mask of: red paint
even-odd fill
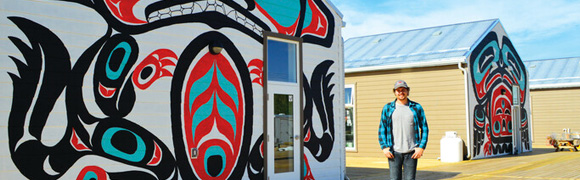
[[[100,83],[99,84],[99,91],[100,95],[106,98],[112,98],[116,91],[116,88],[110,88],[105,86]]]
[[[146,21],[138,19],[133,11],[134,6],[140,1],[138,0],[106,0],[105,2],[107,7],[112,14],[118,19],[123,22],[127,23],[136,24],[143,24],[147,23]],[[140,12],[143,13],[145,12]]]
[[[324,15],[321,11],[316,5],[313,0],[308,0],[308,5],[312,13],[311,22],[310,24],[304,24],[303,26],[302,35],[309,34],[310,34],[321,37],[326,37],[326,36],[328,32],[328,21]]]
[[[153,156],[149,162],[146,164],[150,166],[155,166],[159,164],[161,160],[162,154],[161,148],[159,146],[155,141],[154,144],[154,149]]]
[[[136,68],[132,76],[132,80],[136,87],[140,89],[144,90],[151,86],[155,81],[162,77],[172,77],[173,73],[167,68],[175,67],[178,57],[174,52],[168,49],[158,49],[153,52],[144,59]],[[149,67],[153,69],[153,72],[149,76],[142,80],[141,74],[146,67]]]
[[[228,59],[221,54],[214,55],[208,52],[199,60],[191,71],[184,94],[183,109],[184,107],[184,129],[187,152],[190,157],[190,148],[197,148],[199,152],[197,159],[190,159],[190,163],[196,175],[201,179],[227,179],[232,172],[241,148],[244,120],[244,103],[243,94],[240,81],[238,75],[234,70]],[[212,177],[207,173],[205,165],[205,156],[206,150],[212,146],[216,146],[224,150],[225,158],[225,167],[220,175],[216,177]],[[200,87],[193,87],[193,84],[209,73],[212,68],[215,69],[211,75],[211,81],[206,89],[196,97],[190,97],[191,89]],[[236,130],[234,131],[232,124],[222,117],[218,110],[217,101],[218,96],[225,107],[233,111],[235,118],[235,123]],[[220,85],[218,79],[218,72],[228,81],[223,83],[232,84],[237,93],[237,97],[233,97],[225,92]],[[193,118],[196,113],[209,113],[208,117],[197,124],[196,128],[192,130],[193,124]],[[212,108],[211,112],[203,112],[198,109],[210,102],[213,96]],[[216,128],[220,135],[226,139],[221,139],[215,135],[209,135]],[[237,105],[233,98],[237,98]],[[190,108],[191,99],[193,102]]]
[[[106,180],[108,179],[108,175],[105,170],[97,166],[87,166],[83,168],[79,174],[76,179],[79,180],[84,180],[84,179],[88,172],[93,172],[97,176],[96,180]]]
[[[77,134],[74,128],[73,127],[70,142],[74,149],[78,151],[90,151],[91,149],[86,146],[80,139]]]
[[[263,61],[259,59],[252,59],[248,64],[248,69],[250,70],[250,74],[253,75],[257,76],[258,77],[254,77],[252,80],[253,83],[256,83],[263,87]]]

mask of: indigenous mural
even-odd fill
[[[522,151],[531,151],[530,130],[528,123],[528,116],[529,102],[527,102],[529,94],[527,72],[523,63],[508,37],[503,33],[496,30],[489,32],[475,48],[469,58],[469,65],[471,80],[471,95],[475,100],[471,106],[473,127],[473,140],[472,155],[473,159],[513,153],[514,146],[513,142],[520,143]],[[517,111],[512,112],[512,105],[520,105],[519,116],[516,116]],[[519,117],[518,122],[512,122],[512,117]],[[519,130],[521,139],[514,139]],[[519,98],[514,98],[514,94],[519,96]],[[521,127],[512,127],[516,124]],[[519,128],[517,131],[513,128]]]
[[[319,59],[305,57],[304,61],[315,66],[304,66],[303,79],[304,103],[304,179],[320,177],[340,178],[340,165],[326,163],[330,159],[340,159],[340,151],[332,151],[338,144],[335,119],[342,114],[340,105],[335,109],[334,104],[340,104],[334,97],[344,81],[333,75],[340,72],[339,44],[341,40],[339,30],[341,21],[323,0],[274,1],[270,0],[192,0],[165,0],[151,1],[129,0],[59,0],[38,2],[1,0],[1,15],[12,28],[1,33],[9,39],[2,43],[2,68],[8,69],[2,78],[5,99],[1,103],[10,109],[1,116],[6,140],[10,159],[2,159],[3,166],[29,179],[131,179],[137,177],[148,179],[264,179],[264,169],[262,99],[264,82],[262,78],[263,32],[268,31],[302,38],[304,44],[313,50],[304,50],[304,55],[324,48],[335,53]],[[70,33],[77,28],[83,29],[83,23],[99,29],[81,32],[86,39],[76,39],[78,34]],[[317,171],[314,167],[337,167],[333,172]],[[78,13],[64,18],[58,11],[69,11]],[[71,23],[55,27],[54,19]],[[0,179],[14,178],[12,174],[1,173]]]

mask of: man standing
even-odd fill
[[[412,101],[408,99],[410,89],[405,81],[399,80],[395,82],[393,90],[396,99],[383,107],[378,135],[379,139],[379,143],[384,154],[388,159],[391,179],[401,180],[404,171],[405,179],[415,179],[417,164],[417,160],[422,156],[428,140],[428,127],[423,108],[419,103]]]

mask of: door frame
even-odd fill
[[[303,151],[304,143],[304,135],[302,127],[303,127],[304,123],[303,109],[304,105],[303,98],[304,98],[303,91],[303,80],[302,82],[303,74],[303,42],[302,38],[272,32],[268,31],[263,31],[263,71],[262,73],[263,91],[263,157],[264,155],[263,161],[264,179],[269,180],[269,167],[270,165],[273,169],[273,165],[268,164],[268,149],[269,151],[268,142],[268,106],[268,52],[268,41],[270,38],[288,41],[292,41],[297,43],[298,47],[297,48],[298,52],[297,61],[297,79],[299,91],[299,97],[293,98],[299,100],[299,127],[300,137],[299,144],[298,148],[294,148],[299,150],[299,157],[296,157],[300,160],[299,167],[298,166],[300,179],[304,179],[304,168],[302,167],[304,164],[304,149]]]
[[[520,91],[519,84],[512,84],[512,105],[511,109],[512,125],[512,154],[518,154],[522,153],[522,144],[521,129],[522,131],[521,124],[521,102],[520,104],[521,95]]]

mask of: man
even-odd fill
[[[418,103],[408,99],[410,89],[405,81],[399,80],[394,83],[393,93],[397,99],[387,104],[383,107],[378,135],[379,137],[379,143],[384,154],[388,159],[391,179],[396,180],[400,180],[404,170],[405,179],[415,179],[417,160],[422,156],[428,140],[428,127],[422,106]]]

